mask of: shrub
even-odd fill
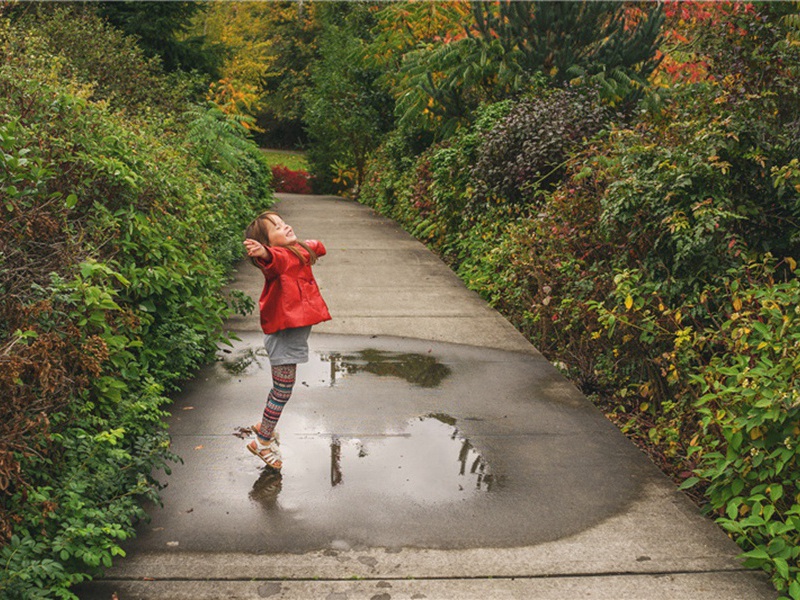
[[[292,193],[297,194],[311,194],[311,178],[308,172],[304,170],[292,170],[286,167],[279,165],[271,166],[273,185],[276,192]]]
[[[714,326],[693,333],[691,341],[695,348],[714,347],[714,355],[691,375],[702,426],[702,437],[688,449],[699,459],[698,476],[707,483],[706,498],[719,523],[745,551],[743,555],[748,566],[762,568],[769,572],[778,590],[786,590],[791,598],[800,598],[799,566],[800,546],[800,469],[797,446],[800,433],[800,286],[796,272],[787,279],[775,280],[775,261],[768,258],[762,262],[748,265],[745,278],[728,278],[722,291],[725,299]],[[695,485],[699,480],[692,477],[684,486]],[[797,265],[790,259],[790,268]]]
[[[543,97],[523,100],[514,105],[506,117],[484,135],[472,173],[476,183],[476,197],[481,198],[495,197],[514,203],[530,203],[540,189],[557,182],[568,154],[579,146],[582,141],[595,135],[608,120],[608,110],[601,106],[597,98],[588,93],[570,89],[551,91]]]
[[[35,27],[37,35],[27,42],[20,40],[17,57],[27,59],[39,52],[57,64],[64,79],[88,86],[94,100],[106,100],[115,108],[136,112],[156,108],[179,111],[188,107],[187,91],[191,78],[185,74],[164,75],[158,58],[146,58],[142,50],[120,31],[107,24],[95,14],[94,7],[68,4],[56,9],[49,7],[38,7],[25,13],[25,27]],[[26,47],[31,42],[39,47]]]
[[[512,101],[503,101],[482,107],[477,113],[475,124],[444,141],[428,147],[426,135],[399,130],[392,133],[381,147],[371,165],[360,198],[362,202],[370,204],[383,213],[395,219],[420,239],[445,256],[446,260],[452,264],[457,263],[460,252],[458,248],[464,229],[475,215],[474,185],[470,171],[483,135],[508,113],[512,105]],[[409,156],[421,148],[425,148],[413,159]]]
[[[132,535],[134,522],[143,517],[141,499],[155,499],[158,486],[153,474],[173,459],[162,420],[168,392],[214,354],[217,343],[225,340],[220,324],[231,309],[222,291],[229,262],[241,256],[241,232],[253,213],[269,204],[269,172],[257,148],[248,146],[237,130],[223,130],[212,155],[190,135],[192,121],[216,119],[212,110],[173,113],[165,108],[109,103],[111,95],[95,100],[95,87],[69,77],[78,70],[67,55],[53,56],[41,19],[31,24],[24,19],[14,25],[0,20],[0,93],[5,100],[0,111],[0,178],[3,190],[0,223],[0,349],[0,540],[0,593],[4,598],[71,597],[69,586],[95,574],[122,552],[119,543]],[[51,13],[63,33],[73,26],[88,42],[103,45],[110,30],[67,18],[58,8]],[[131,49],[118,55],[124,63],[137,55]],[[227,157],[227,167],[214,157]]]

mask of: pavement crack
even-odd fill
[[[481,575],[427,576],[423,577],[410,575],[406,576],[389,576],[381,574],[359,576],[357,580],[362,582],[443,581],[519,580],[596,578],[605,577],[656,577],[690,575],[704,575],[734,573],[752,573],[753,569],[741,568],[699,570],[624,571],[515,575]],[[247,582],[263,583],[272,582],[352,582],[353,577],[209,577],[203,578],[181,577],[145,577],[120,576],[111,578],[99,578],[95,581],[109,582],[125,582],[136,581],[159,582]]]

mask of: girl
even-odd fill
[[[277,213],[268,211],[259,215],[246,229],[244,245],[251,260],[264,273],[265,283],[259,302],[261,327],[265,335],[265,345],[270,361],[273,381],[261,422],[252,428],[257,438],[247,444],[248,450],[273,469],[281,470],[282,462],[274,430],[285,404],[290,398],[295,381],[297,364],[308,362],[308,339],[312,325],[332,319],[320,293],[311,269],[319,256],[325,255],[326,251],[323,243],[313,240],[303,242],[297,239],[291,227],[285,223]]]

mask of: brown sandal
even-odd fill
[[[271,440],[265,448],[259,449],[256,439],[247,444],[247,449],[253,454],[259,458],[268,466],[276,470],[280,470],[282,467],[282,458],[279,450],[274,440]]]

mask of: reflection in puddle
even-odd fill
[[[282,477],[276,482],[273,474],[263,474],[254,485],[249,497],[268,509],[292,507],[296,509],[323,501],[336,502],[363,502],[366,498],[378,496],[384,501],[394,500],[415,505],[428,505],[459,501],[490,492],[503,485],[491,472],[486,460],[467,438],[461,436],[453,418],[446,415],[433,414],[411,420],[401,431],[374,435],[300,434],[283,444],[287,449]],[[280,492],[280,506],[276,501]]]
[[[269,467],[264,467],[261,474],[258,479],[254,484],[249,494],[250,498],[266,508],[276,507],[277,503],[277,499],[282,487],[282,477],[281,473]]]
[[[264,347],[254,349],[252,348],[245,348],[232,357],[218,357],[219,362],[221,362],[223,368],[232,375],[239,375],[243,374],[253,365],[259,368],[269,367],[268,356]],[[225,355],[230,351],[224,350]]]
[[[437,387],[451,372],[449,367],[441,363],[433,356],[420,354],[390,352],[372,349],[368,349],[348,354],[332,353],[321,355],[323,361],[331,362],[331,386],[335,383],[336,376],[361,372],[366,372],[379,376],[391,376],[401,378],[415,385],[428,388]]]
[[[349,353],[312,353],[309,358],[309,363],[300,368],[301,383],[307,386],[335,386],[340,380],[348,375],[363,372],[369,373],[382,377],[386,376],[403,379],[412,384],[426,388],[433,388],[439,386],[443,380],[451,374],[451,369],[429,354],[422,354],[391,352],[373,349],[367,349]],[[223,368],[229,373],[237,376],[260,369],[269,369],[269,359],[264,347],[254,348],[246,348],[231,356],[226,350],[219,360]]]
[[[405,465],[409,472],[409,477],[405,480],[411,483],[413,477],[420,476],[426,478],[434,476],[453,491],[463,492],[469,488],[479,491],[491,491],[495,483],[494,477],[489,473],[485,459],[473,446],[468,439],[460,437],[453,418],[446,415],[432,414],[413,421],[408,428],[411,432],[379,437],[380,443],[397,446],[400,458],[409,458]],[[344,478],[342,463],[342,438],[333,435],[330,443],[331,455],[331,488],[341,484]],[[365,442],[360,439],[351,439],[344,442],[355,446],[357,458],[363,459],[369,455]],[[441,456],[434,455],[433,451],[441,450],[440,438],[442,434],[446,435],[452,443],[448,445],[450,463],[448,460],[448,452]],[[439,425],[416,425],[432,419],[453,428],[444,428]],[[458,467],[455,480],[452,476],[457,462]],[[432,434],[435,439],[427,439]],[[452,461],[453,455],[457,456],[456,460]]]

